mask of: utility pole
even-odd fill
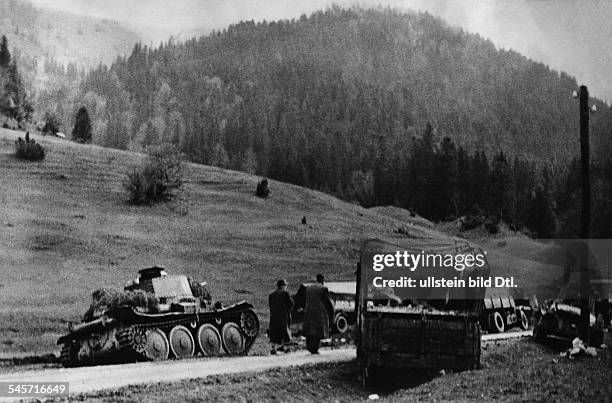
[[[579,100],[580,98],[580,139],[581,161],[582,191],[581,230],[581,237],[587,240],[590,236],[590,217],[591,213],[590,196],[590,160],[589,137],[589,112],[588,101],[589,97],[587,87],[583,85],[580,88]]]
[[[580,323],[580,332],[582,340],[589,342],[590,313],[589,304],[590,279],[589,266],[589,246],[587,241],[590,237],[591,204],[590,183],[590,160],[589,137],[589,111],[588,102],[589,98],[587,86],[582,85],[579,92],[580,110],[580,139],[581,161],[581,179],[582,184],[581,193],[581,237],[583,241],[582,255],[580,273],[580,292],[581,296],[580,307],[581,312]]]

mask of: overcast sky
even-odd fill
[[[183,0],[30,0],[34,5],[122,21],[142,28],[137,30],[148,41],[158,42],[170,36],[201,29],[206,30],[223,28],[229,24],[243,20],[272,20],[297,17],[302,14],[326,8],[332,4],[371,6],[381,5],[427,11],[442,18],[450,23],[490,39],[499,47],[511,48],[535,60],[542,61],[555,69],[567,71],[589,86],[593,94],[612,102],[612,14],[612,1],[608,0],[360,0]]]

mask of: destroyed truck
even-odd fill
[[[604,339],[605,329],[611,325],[610,318],[610,306],[609,302],[612,298],[612,281],[609,274],[610,254],[610,240],[602,239],[591,239],[587,240],[558,240],[551,246],[558,256],[564,257],[557,264],[562,266],[564,272],[558,294],[556,298],[545,300],[534,316],[534,339],[539,342],[549,342],[555,340],[567,346],[571,344],[576,337],[585,337],[584,330],[588,335],[588,340],[582,340],[596,347],[600,346]],[[583,303],[588,310],[588,320],[586,312],[583,319],[581,309]]]
[[[123,292],[108,290],[99,290],[93,293],[94,301],[80,324],[69,324],[68,333],[59,338],[58,343],[61,347],[61,363],[68,367],[75,366],[138,361],[142,360],[161,361],[169,358],[182,359],[197,355],[212,356],[224,353],[228,355],[243,355],[248,353],[259,332],[259,319],[248,302],[242,301],[226,306],[220,303],[213,304],[204,283],[198,283],[183,275],[168,275],[164,268],[152,267],[139,271],[139,277],[126,286]]]
[[[482,253],[465,242],[425,240],[403,240],[401,245],[378,240],[371,240],[363,244],[360,260],[357,266],[356,325],[357,356],[360,366],[362,383],[365,388],[379,369],[391,368],[395,371],[402,368],[445,369],[459,370],[478,368],[480,364],[481,338],[479,319],[483,306],[484,288],[463,289],[451,292],[444,290],[416,296],[403,288],[376,287],[378,272],[373,270],[373,256],[382,252],[392,252],[402,250],[417,254],[428,252],[456,254],[461,253]],[[477,269],[466,269],[456,275],[463,279],[489,275],[489,268],[485,258],[485,265]]]

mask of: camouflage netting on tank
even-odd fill
[[[212,303],[212,297],[206,286],[198,282],[191,278],[188,278],[189,283],[194,297],[200,298],[202,306],[210,306]]]
[[[89,321],[102,314],[103,312],[125,306],[132,307],[144,312],[153,313],[158,311],[158,307],[159,301],[155,295],[141,290],[129,291],[122,291],[111,289],[103,288],[97,290],[92,293],[92,302],[88,310],[83,317],[83,321]]]

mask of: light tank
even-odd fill
[[[251,304],[241,301],[225,306],[219,303],[213,304],[204,283],[198,283],[183,275],[168,275],[162,267],[153,267],[139,271],[139,277],[125,287],[124,292],[107,301],[102,298],[103,291],[94,292],[94,302],[80,324],[70,324],[68,333],[58,339],[58,345],[62,345],[60,361],[66,367],[140,361],[159,361],[171,358],[180,359],[190,358],[195,356],[246,355],[253,344],[259,332],[259,320]]]

